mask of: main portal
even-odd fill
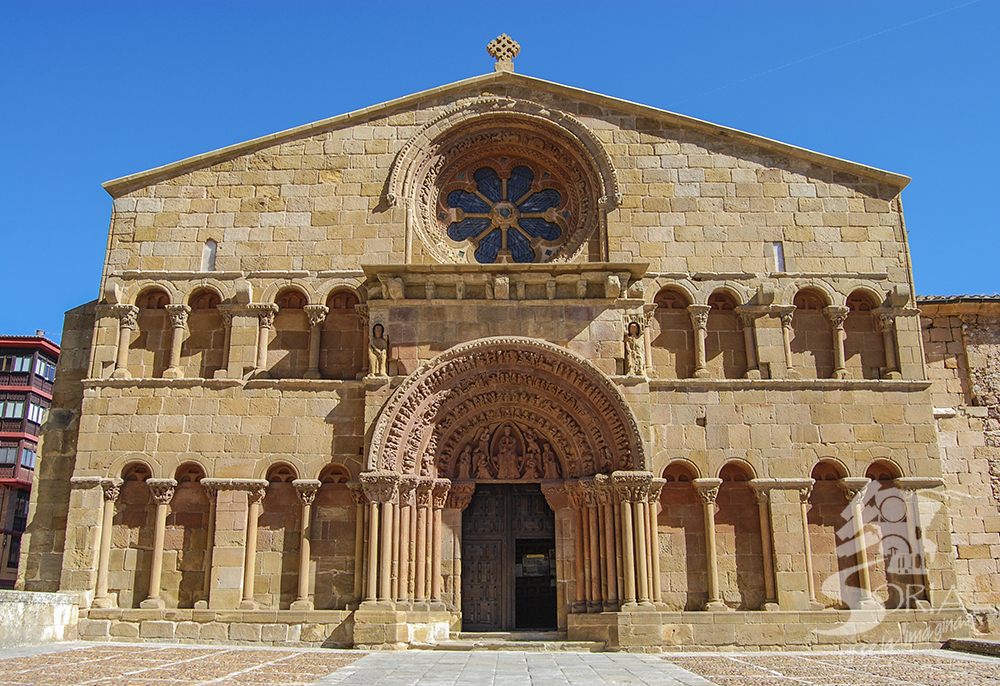
[[[462,515],[462,607],[464,631],[497,631],[555,629],[557,625],[555,539],[554,515],[537,484],[478,484],[470,505]]]

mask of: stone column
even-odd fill
[[[255,610],[259,607],[254,597],[255,591],[255,574],[258,522],[262,503],[267,487],[263,486],[248,491],[248,504],[244,569],[243,599],[240,605],[241,609]]]
[[[756,489],[766,490],[768,495],[767,512],[769,516],[767,526],[770,532],[775,590],[773,597],[777,602],[777,609],[784,611],[801,611],[823,608],[811,603],[809,595],[811,560],[810,548],[805,544],[803,536],[808,536],[808,525],[802,502],[802,493],[806,492],[806,500],[814,482],[811,478],[768,478],[751,481]],[[762,538],[764,534],[764,525],[762,521]],[[775,609],[766,605],[764,609]]]
[[[585,549],[585,573],[589,581],[588,598],[588,612],[599,612],[603,610],[602,577],[600,530],[598,509],[599,503],[596,484],[593,476],[579,480],[583,492],[585,509],[584,513]]]
[[[233,311],[231,306],[221,305],[217,307],[223,322],[224,331],[223,350],[223,357],[221,369],[215,371],[215,378],[227,378],[232,344]]]
[[[855,552],[860,584],[859,603],[861,608],[871,607],[876,608],[881,606],[872,593],[863,511],[863,503],[866,489],[871,479],[861,477],[859,478],[848,477],[840,479],[838,483],[849,502],[851,516],[845,528],[852,536],[855,542]]]
[[[311,559],[311,544],[312,514],[311,510],[318,490],[322,484],[319,480],[297,479],[292,482],[295,488],[301,503],[300,552],[298,579],[298,597],[290,606],[290,610],[314,610],[314,604],[312,596],[309,590],[312,584]]]
[[[954,601],[946,589],[934,587],[924,544],[925,533],[920,504],[920,491],[936,488],[944,485],[942,479],[935,477],[899,477],[894,482],[894,486],[899,489],[906,504],[906,518],[908,539],[911,547],[910,575],[914,583],[922,585],[925,599],[916,598],[908,588],[907,593],[908,606],[920,609],[931,607],[940,607]],[[940,502],[934,502],[929,510],[933,511],[940,507]]]
[[[794,312],[796,308],[792,306],[774,307],[773,310],[781,320],[784,355],[786,369],[785,374],[786,378],[795,379],[800,378],[801,374],[794,368],[794,362],[791,344],[793,329]]]
[[[768,610],[778,609],[775,591],[774,568],[774,560],[770,519],[770,490],[773,486],[769,480],[757,479],[751,479],[750,484],[754,491],[757,499],[762,547],[763,566],[765,587],[765,598],[763,609]]]
[[[165,607],[164,602],[160,596],[160,591],[166,521],[169,511],[169,504],[174,494],[177,483],[174,479],[147,479],[146,483],[156,503],[155,525],[148,597],[139,604],[142,609],[161,609]]]
[[[652,360],[652,342],[650,330],[650,325],[658,305],[654,304],[645,304],[643,307],[643,330],[644,348],[645,354],[644,358],[645,362],[645,376],[650,377],[654,375]]]
[[[217,498],[218,487],[212,483],[206,484],[204,478],[200,482],[205,491],[209,501],[209,509],[206,533],[206,550],[203,565],[204,575],[203,579],[202,596],[194,605],[194,609],[208,609],[208,604],[211,592],[211,581],[215,542]]]
[[[844,306],[827,306],[823,311],[831,323],[832,327],[834,362],[834,370],[832,378],[839,379],[843,379],[847,376],[844,345],[845,339],[844,324],[849,313],[849,309]]]
[[[249,308],[258,315],[259,322],[255,368],[255,375],[261,378],[268,378],[267,367],[267,350],[271,332],[274,325],[274,320],[279,308],[276,304],[253,304]]]
[[[746,379],[761,379],[758,356],[756,334],[756,320],[764,314],[765,310],[761,307],[744,305],[736,308],[737,313],[743,330],[746,351],[747,363]]]
[[[186,330],[188,316],[191,310],[189,305],[175,305],[166,305],[172,328],[171,343],[169,353],[169,366],[163,373],[163,378],[184,378],[184,373],[180,365],[181,350]]]
[[[616,471],[610,476],[620,505],[622,525],[622,545],[624,561],[623,567],[625,604],[635,609],[637,603],[650,606],[650,590],[652,586],[647,559],[649,526],[647,520],[647,510],[651,484],[653,479],[652,473],[643,471]]]
[[[600,506],[602,527],[602,539],[604,543],[603,553],[605,566],[605,574],[607,581],[607,593],[605,597],[604,611],[616,611],[620,609],[618,582],[615,526],[616,512],[614,493],[614,489],[608,476],[602,474],[594,476],[599,488],[597,493]]]
[[[692,481],[697,493],[703,504],[704,521],[706,537],[706,551],[708,563],[708,597],[705,609],[711,611],[724,611],[728,609],[722,600],[719,585],[718,564],[715,535],[715,503],[723,480],[716,478],[699,478]]]
[[[397,496],[398,475],[390,471],[377,470],[361,474],[360,479],[366,495],[372,503],[369,526],[369,537],[368,574],[369,588],[367,592],[367,600],[376,599],[381,603],[392,604],[391,592],[392,534],[393,531],[394,503]]]
[[[814,484],[801,487],[798,491],[800,502],[803,539],[803,545],[807,578],[807,587],[810,609],[815,610],[820,610],[825,608],[818,600],[816,592],[815,575],[811,547],[811,540],[808,522],[808,513],[809,501]]]
[[[413,576],[415,559],[413,553],[413,541],[410,536],[417,482],[416,476],[404,476],[400,478],[398,495],[399,503],[399,522],[400,538],[399,542],[398,591],[395,599],[401,602],[411,601],[413,597]]]
[[[451,485],[451,481],[447,479],[434,479],[432,497],[433,517],[432,558],[430,586],[430,601],[437,603],[441,603],[442,577],[442,511],[445,506]]]
[[[706,340],[708,319],[711,307],[707,305],[691,305],[687,308],[691,318],[694,332],[695,354],[695,363],[694,378],[705,378],[709,377],[710,373],[706,366]]]
[[[585,497],[578,481],[567,481],[565,488],[568,501],[573,510],[574,520],[574,555],[576,598],[572,609],[572,613],[584,613],[587,609],[587,591],[589,587],[585,571],[584,519],[584,509]]]
[[[887,379],[900,379],[901,375],[898,365],[896,350],[896,342],[895,319],[899,311],[890,307],[881,307],[873,311],[877,327],[882,331],[885,359],[885,370]]]
[[[354,504],[356,508],[355,547],[354,585],[353,595],[356,603],[365,598],[365,553],[365,544],[364,540],[365,522],[367,511],[367,500],[359,482],[352,482],[348,484]]]
[[[660,478],[654,478],[651,483],[647,501],[649,528],[650,554],[652,582],[652,599],[654,603],[662,604],[662,588],[657,517],[660,509],[660,493],[667,480]]]
[[[322,328],[323,323],[330,309],[324,305],[306,305],[303,309],[307,315],[310,323],[309,354],[309,370],[304,374],[304,378],[311,379],[317,379],[321,378],[319,367],[320,363],[320,355]]]
[[[102,479],[100,484],[103,491],[103,503],[96,594],[91,607],[98,608],[111,608],[117,606],[116,597],[108,595],[108,581],[113,519],[115,511],[115,503],[120,494],[121,487],[123,482],[119,477],[112,479]]]
[[[433,481],[429,479],[419,479],[416,490],[416,530],[414,565],[414,600],[421,602],[428,600],[429,572],[428,528],[433,497]]]
[[[112,306],[112,310],[119,318],[119,334],[116,353],[115,368],[112,374],[112,378],[120,379],[132,377],[127,367],[128,363],[128,351],[132,333],[138,329],[137,317],[140,309],[133,305],[120,304]]]

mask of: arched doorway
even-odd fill
[[[647,553],[656,522],[649,512],[660,491],[651,494],[652,473],[645,472],[644,450],[635,418],[620,390],[589,361],[563,348],[537,339],[505,337],[478,340],[449,349],[410,374],[387,402],[372,430],[367,472],[359,475],[369,511],[366,602],[439,606],[462,617],[463,630],[565,629],[568,613],[617,609],[626,602],[649,601],[658,566]],[[626,522],[619,521],[615,497],[631,504]],[[617,550],[626,550],[627,564],[616,566]]]

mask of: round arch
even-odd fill
[[[623,469],[645,469],[646,461],[636,419],[621,391],[587,359],[543,340],[500,336],[458,345],[422,365],[403,382],[382,412],[373,430],[367,467],[414,475],[459,478],[529,479],[572,478]],[[517,454],[525,457],[519,473],[515,475],[506,456]],[[493,465],[479,468],[484,459]]]

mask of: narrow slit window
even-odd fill
[[[217,242],[209,238],[206,242],[203,248],[201,268],[201,271],[215,271],[216,265]]]
[[[768,256],[770,259],[774,272],[782,273],[786,271],[785,260],[782,242],[771,242],[767,244],[768,250]]]

